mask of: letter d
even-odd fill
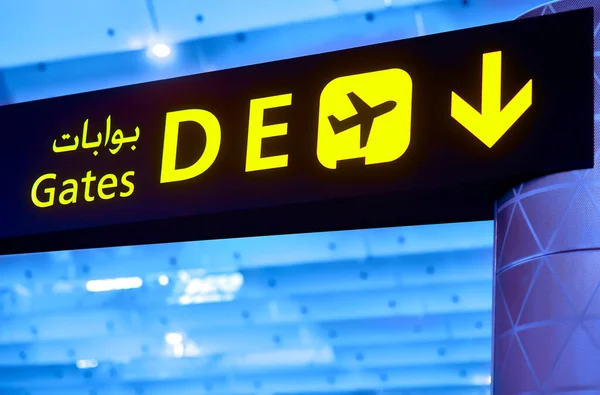
[[[176,182],[191,179],[203,173],[213,164],[217,157],[219,151],[221,139],[221,129],[218,119],[211,113],[204,110],[194,109],[171,112],[166,114],[166,119],[160,183]],[[186,168],[176,169],[176,158],[178,142],[179,126],[181,122],[196,122],[202,126],[206,135],[206,146],[203,153],[196,163]]]

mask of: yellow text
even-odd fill
[[[287,123],[264,126],[264,114],[267,109],[282,107],[291,105],[292,101],[292,94],[285,94],[252,100],[250,103],[250,110],[248,132],[248,138],[246,162],[246,172],[270,169],[276,168],[287,167],[288,163],[288,155],[286,154],[268,157],[261,157],[262,140],[268,138],[273,137],[282,136],[287,134]]]
[[[135,187],[132,179],[135,175],[135,171],[127,171],[119,177],[113,174],[107,174],[100,177],[95,176],[90,169],[82,179],[66,179],[61,182],[56,173],[48,173],[41,176],[34,182],[31,191],[31,199],[34,205],[40,208],[46,208],[54,206],[57,203],[64,206],[74,204],[83,201],[90,203],[95,201],[97,197],[103,200],[110,200],[116,197],[127,198],[133,194]]]

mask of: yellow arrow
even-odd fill
[[[483,54],[482,100],[481,114],[454,92],[452,92],[451,105],[451,116],[490,148],[498,141],[532,104],[532,80],[530,80],[502,110],[501,105],[501,67],[502,55],[501,51]]]

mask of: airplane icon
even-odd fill
[[[356,110],[356,114],[343,120],[340,120],[332,114],[328,118],[335,135],[356,126],[360,124],[360,148],[366,147],[370,136],[373,123],[376,118],[389,112],[395,108],[397,103],[394,101],[387,101],[374,107],[370,106],[364,101],[354,92],[347,93],[347,96]]]
[[[326,169],[337,169],[338,162],[364,158],[365,166],[396,161],[406,152],[410,143],[412,106],[412,79],[406,71],[394,68],[342,76],[331,80],[322,90],[319,101],[319,109],[317,143],[317,156],[319,161]]]

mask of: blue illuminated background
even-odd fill
[[[340,232],[47,253],[0,258],[0,394],[14,395],[293,394],[400,394],[483,395],[489,393],[491,350],[493,223],[485,222]],[[0,105],[209,71],[510,20],[538,4],[539,0],[141,0],[24,0],[0,2]]]
[[[61,252],[0,258],[0,394],[99,394],[301,394],[375,392],[410,394],[479,394],[488,392],[491,355],[492,257],[493,224],[491,222],[352,231]]]

